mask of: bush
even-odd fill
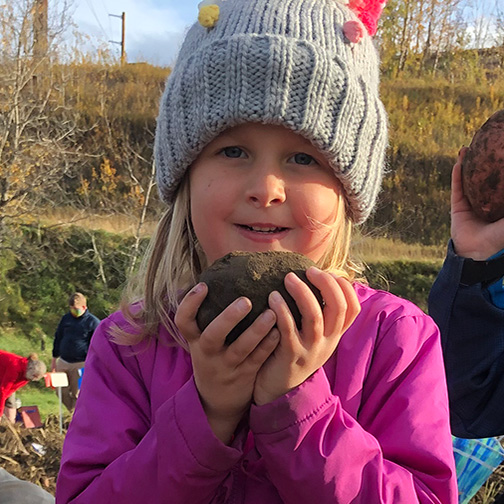
[[[441,267],[441,263],[435,262],[403,261],[389,261],[391,262],[368,263],[365,272],[366,277],[370,285],[375,288],[389,291],[394,294],[411,301],[427,312],[427,300],[430,289]]]
[[[72,292],[80,291],[87,297],[90,310],[102,320],[117,308],[128,269],[133,238],[99,231],[89,231],[76,227],[61,229],[43,229],[32,226],[22,226],[22,243],[16,256],[8,251],[3,251],[0,257],[0,325],[15,325],[25,333],[35,339],[44,341],[46,334],[53,334],[59,320],[68,309],[67,299]]]

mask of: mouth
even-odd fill
[[[288,230],[289,228],[277,226],[267,225],[244,225],[238,224],[238,228],[239,227],[245,230],[250,231],[257,233],[264,234],[275,234],[283,232]]]

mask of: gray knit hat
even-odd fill
[[[370,35],[365,30],[357,37],[348,36],[347,26],[361,22],[343,0],[220,0],[218,18],[213,27],[206,28],[197,22],[188,32],[162,97],[156,132],[155,159],[159,191],[163,200],[170,205],[186,170],[206,145],[225,129],[248,121],[283,125],[309,139],[327,158],[344,189],[351,218],[356,223],[364,222],[373,209],[383,174],[387,141],[387,117],[379,96],[379,60]]]

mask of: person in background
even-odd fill
[[[349,256],[352,226],[364,222],[373,210],[382,179],[387,141],[387,116],[379,96],[379,62],[372,38],[384,1],[292,0],[228,0],[201,4],[199,21],[189,30],[162,98],[156,131],[155,156],[159,191],[168,206],[158,225],[139,284],[141,290],[123,302],[120,310],[102,322],[92,338],[81,394],[65,440],[56,492],[57,504],[217,503],[318,504],[456,504],[456,477],[449,424],[448,401],[438,327],[426,314],[409,302],[358,281],[360,272]],[[291,271],[284,279],[285,287],[296,303],[302,318],[299,330],[284,298],[276,291],[269,293],[269,306],[232,344],[225,345],[226,336],[251,310],[251,300],[242,296],[231,303],[201,332],[195,318],[208,290],[197,278],[204,268],[226,254],[239,250],[249,252],[283,251],[304,254],[318,265],[307,270],[307,278],[323,294],[323,308],[307,284]]]
[[[429,295],[429,312],[440,328],[448,384],[452,432],[455,436],[463,438],[483,438],[504,435],[504,218],[492,223],[481,220],[476,216],[463,192],[461,165],[466,148],[460,152],[452,174],[451,211],[451,236],[445,261]]]
[[[23,357],[0,349],[0,417],[4,414],[10,422],[15,423],[16,413],[15,392],[30,381],[36,381],[42,378],[46,373],[46,366],[43,362],[39,360],[37,354],[32,353],[27,357]]]
[[[64,372],[68,375],[68,387],[62,387],[62,402],[70,412],[74,410],[79,390],[78,382],[79,378],[79,369],[83,368],[92,335],[99,324],[100,320],[88,310],[85,296],[77,291],[69,297],[69,312],[63,316],[58,325],[55,335],[52,356],[51,371]]]

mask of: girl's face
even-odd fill
[[[190,193],[192,222],[196,235],[210,264],[231,251],[259,252],[264,251],[288,251],[301,253],[317,262],[329,246],[337,214],[338,203],[341,196],[341,187],[324,157],[308,140],[282,126],[248,123],[228,129],[206,146],[192,165],[190,171]]]

